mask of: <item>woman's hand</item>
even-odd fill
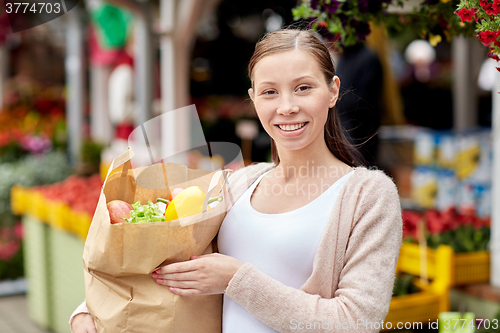
[[[195,257],[191,257],[192,260],[167,265],[160,268],[152,274],[158,284],[164,285],[170,287],[170,291],[178,295],[186,296],[199,295],[220,294],[224,292],[235,273],[244,263],[232,257],[216,253]]]
[[[72,319],[71,323],[71,327],[72,333],[97,333],[94,321],[91,315],[87,313],[80,313],[76,315]]]

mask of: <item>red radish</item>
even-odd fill
[[[112,200],[114,201],[110,201],[107,205],[107,208],[109,212],[111,225],[112,224],[127,222],[123,219],[127,218],[130,218],[130,212],[134,209],[129,203],[119,200]]]
[[[183,188],[174,188],[171,193],[169,197],[169,201],[172,201],[174,197],[184,190]]]

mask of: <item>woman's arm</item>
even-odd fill
[[[379,332],[381,323],[386,317],[392,293],[396,264],[402,238],[402,225],[399,199],[396,188],[390,179],[385,176],[376,178],[363,190],[364,194],[359,197],[359,206],[354,217],[355,224],[350,235],[338,286],[333,299],[328,299],[286,286],[264,274],[248,263],[242,266],[230,281],[225,294],[234,299],[260,320],[272,328],[280,332],[311,332],[334,331],[338,329],[360,332]]]

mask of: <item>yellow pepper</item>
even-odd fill
[[[206,196],[199,186],[192,186],[185,189],[178,194],[173,199],[168,205],[165,214],[166,222],[171,221],[202,213],[203,204]],[[222,201],[222,196],[220,196],[209,199],[208,203],[216,201]]]

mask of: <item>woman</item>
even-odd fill
[[[230,207],[218,235],[219,253],[195,257],[188,261],[167,265],[152,274],[154,279],[178,295],[198,295],[224,293],[223,333],[244,332],[314,332],[340,329],[359,332],[378,331],[388,311],[402,234],[402,225],[399,199],[395,185],[383,172],[354,166],[354,160],[340,126],[335,109],[340,85],[328,50],[311,32],[289,29],[267,34],[257,45],[249,65],[249,73],[252,83],[249,93],[263,127],[272,138],[272,154],[274,163],[259,163],[237,171],[229,179]],[[73,333],[94,331],[92,316],[84,313],[76,315],[72,321]]]

